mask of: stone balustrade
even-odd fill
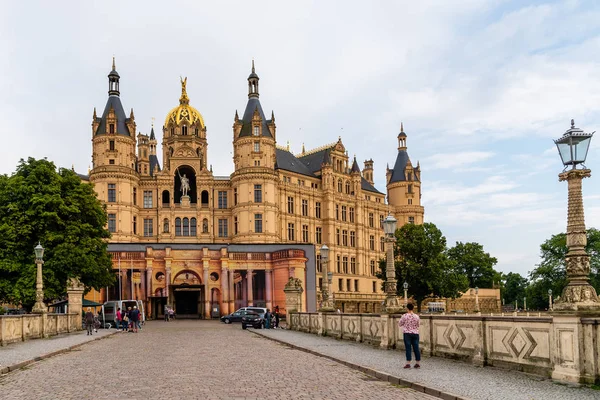
[[[509,316],[421,315],[420,340],[422,353],[429,356],[448,357],[478,364],[509,368],[549,377],[562,381],[586,383],[594,383],[600,380],[600,362],[595,355],[600,354],[600,318],[585,318],[575,315]],[[309,333],[374,344],[383,348],[392,348],[404,350],[403,336],[397,322],[402,315],[372,314],[302,313],[291,313],[288,317],[288,328]]]
[[[81,314],[55,314],[46,313],[42,314],[4,315],[0,315],[0,345],[4,346],[10,343],[24,341],[29,339],[42,338],[75,331],[82,329],[82,319]]]

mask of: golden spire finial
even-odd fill
[[[189,99],[187,95],[186,87],[187,83],[187,77],[183,78],[180,75],[180,79],[182,88],[182,93],[180,99],[180,104],[187,104],[189,103]]]
[[[115,61],[115,57],[113,54],[112,61],[112,70],[116,70]]]

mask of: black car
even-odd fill
[[[228,324],[232,322],[239,322],[243,319],[241,318],[249,311],[241,310],[236,311],[236,312],[223,316],[220,318],[221,322]]]
[[[256,329],[260,329],[263,327],[264,323],[264,315],[255,312],[249,311],[247,311],[245,315],[243,315],[241,320],[242,324],[242,329],[246,329],[248,327],[246,326],[251,326],[255,328]]]

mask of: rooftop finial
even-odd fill
[[[575,128],[575,124],[574,119],[571,119],[571,128]]]
[[[115,61],[115,57],[113,54],[112,61],[112,70],[116,70]]]
[[[403,127],[403,122],[401,122],[401,125],[400,132],[404,132]]]
[[[154,125],[155,118],[153,117],[151,118],[152,122],[151,125],[153,129]]]
[[[254,59],[252,59],[252,73],[255,73],[255,70]]]
[[[184,78],[180,76],[180,78],[182,89],[182,93],[180,99],[180,104],[187,104],[189,103],[189,99],[187,95],[186,87],[187,83],[187,77]]]
[[[288,139],[287,144],[287,150],[289,153],[290,149],[290,143]]]

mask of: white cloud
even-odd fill
[[[429,170],[440,169],[450,169],[476,163],[487,160],[494,156],[495,153],[478,151],[469,151],[471,152],[448,153],[436,154],[426,157],[423,162],[427,165]]]

